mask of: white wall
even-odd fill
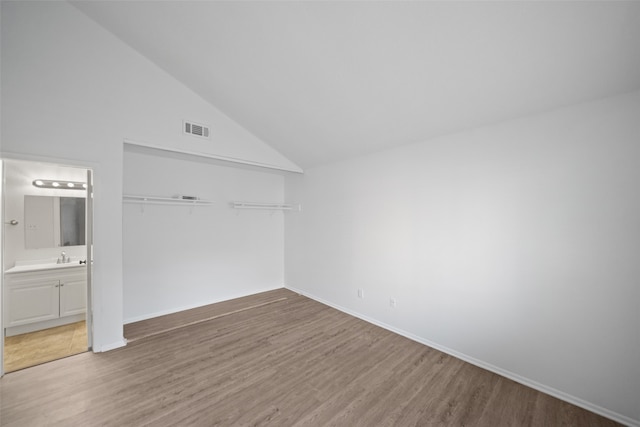
[[[2,111],[1,136],[3,157],[52,160],[63,164],[89,166],[95,171],[93,296],[94,332],[94,349],[99,351],[122,345],[123,300],[122,271],[122,208],[123,140],[128,139],[175,150],[183,150],[296,170],[295,165],[231,121],[216,109],[110,34],[66,2],[1,2],[1,103]],[[181,135],[183,119],[212,125],[213,137],[208,142]]]
[[[286,286],[300,291],[532,385],[628,423],[640,424],[640,221],[640,92],[445,137],[422,143],[307,170],[305,176],[287,179],[286,198],[303,203],[303,213],[286,218]],[[357,299],[357,288],[363,288],[365,299]],[[397,308],[392,309],[388,301],[397,298]]]
[[[284,177],[279,174],[215,165],[206,162],[144,152],[125,150],[124,173],[124,194],[170,197],[178,195],[192,195],[215,202],[210,206],[190,207],[186,206],[125,204],[123,209],[124,277],[124,313],[125,323],[242,296],[282,287],[284,283],[284,228],[283,211],[236,210],[229,207],[232,200],[271,203],[284,203]]]

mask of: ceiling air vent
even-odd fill
[[[183,132],[186,134],[192,135],[197,137],[206,138],[208,139],[210,134],[210,127],[192,122],[184,121]]]

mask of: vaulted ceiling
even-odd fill
[[[451,2],[424,2],[258,1],[254,2],[180,1],[73,1],[74,6],[291,160],[305,168],[390,147],[422,141],[440,135],[507,120],[599,98],[640,89],[640,2]]]

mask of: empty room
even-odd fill
[[[187,425],[270,426],[640,426],[640,1],[0,1],[1,109],[0,148],[2,247],[0,283],[0,426]]]

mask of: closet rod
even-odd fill
[[[268,203],[264,203],[242,202],[235,201],[231,203],[232,207],[236,209],[255,209],[278,210],[291,210],[293,209],[292,205],[286,204]]]
[[[187,199],[163,197],[154,196],[132,195],[123,195],[123,203],[136,203],[149,204],[172,205],[199,206],[208,206],[216,202],[211,201],[199,199]]]

